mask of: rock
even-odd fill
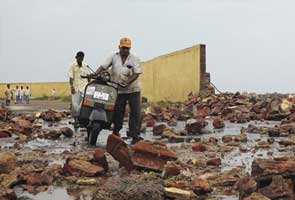
[[[10,152],[4,152],[0,153],[0,173],[9,173],[9,172],[14,170],[16,167],[16,157],[14,153]]]
[[[201,129],[205,127],[207,125],[204,119],[202,118],[198,119],[193,119],[187,120],[186,125],[186,130],[189,132],[187,133],[194,134],[201,134]]]
[[[162,137],[165,138],[177,138],[178,136],[175,131],[174,131],[171,129],[168,128],[166,129],[162,132]]]
[[[62,175],[63,169],[62,165],[58,164],[51,164],[53,165],[48,165],[43,172],[45,174],[49,176],[50,177],[59,177],[60,175],[61,173]]]
[[[222,165],[221,164],[221,159],[219,158],[215,158],[207,161],[207,165],[218,166]]]
[[[9,110],[5,108],[0,108],[0,121],[6,121],[9,115]]]
[[[100,165],[98,166],[102,166],[105,170],[107,172],[109,168],[108,165],[104,150],[100,148],[97,148],[94,153],[93,157],[93,161],[94,163]]]
[[[206,151],[206,146],[203,145],[199,143],[196,144],[195,143],[192,147],[192,150],[196,152],[202,152]]]
[[[174,119],[172,119],[166,123],[168,124],[166,125],[173,127],[177,126],[177,120],[173,118]]]
[[[194,192],[199,195],[203,195],[203,194],[212,192],[212,188],[210,187],[209,182],[205,179],[199,178],[195,178],[192,182],[191,187]]]
[[[241,114],[237,116],[237,123],[246,123],[248,120],[246,116],[247,115]]]
[[[168,162],[164,167],[163,174],[162,172],[162,177],[167,178],[167,177],[176,176],[179,174],[180,174],[180,167],[174,163],[172,162]]]
[[[134,168],[133,164],[131,160],[130,151],[127,145],[122,138],[119,137],[113,134],[109,135],[111,136],[108,136],[107,144],[106,148],[107,152],[111,154],[114,158],[116,160],[120,163],[121,166],[125,167],[126,170],[130,171]]]
[[[273,138],[267,138],[267,141],[269,144],[273,144],[275,141],[275,139]]]
[[[236,142],[247,142],[247,135],[242,133],[239,135],[235,135],[233,136],[233,140]]]
[[[228,143],[233,141],[233,136],[231,135],[225,135],[222,137],[222,141],[225,143]]]
[[[244,153],[249,151],[249,149],[245,146],[240,145],[239,148],[240,151]]]
[[[4,188],[11,188],[17,184],[18,182],[17,175],[15,174],[3,174],[1,175],[0,176],[0,180],[2,180],[2,182],[0,182],[0,183],[3,188],[4,185]]]
[[[266,197],[261,194],[255,192],[253,193],[249,196],[248,197],[243,199],[244,200],[272,200]]]
[[[176,154],[169,149],[167,147],[165,144],[158,142],[141,141],[132,146],[132,151],[133,149],[134,153],[131,158],[134,165],[140,168],[148,169],[153,170],[159,171],[163,171],[167,161],[172,161],[177,159],[177,158]]]
[[[295,144],[291,141],[287,140],[282,140],[278,142],[279,144],[285,146],[293,145]]]
[[[59,130],[65,137],[70,138],[74,135],[72,134],[74,134],[72,129],[68,127],[64,127]]]
[[[156,125],[156,121],[153,119],[151,119],[147,121],[146,124],[147,127],[154,127]]]
[[[16,200],[17,198],[16,194],[15,193],[12,189],[2,188],[0,190],[0,200]]]
[[[32,123],[28,120],[23,119],[19,119],[15,121],[13,125],[13,130],[15,130],[17,132],[22,133],[26,135],[28,135],[32,133]]]
[[[220,129],[225,127],[224,121],[223,120],[219,118],[215,118],[213,122],[213,127],[216,129]]]
[[[48,132],[44,134],[44,137],[47,139],[53,139],[54,140],[59,139],[62,133],[61,131],[57,130],[52,130],[48,131]]]
[[[271,199],[277,199],[281,198],[286,199],[294,199],[293,184],[291,179],[285,179],[281,176],[280,175],[276,175],[272,177],[272,181],[270,185],[259,189],[259,192],[265,196]]]
[[[266,159],[255,159],[252,164],[252,170],[251,175],[258,178],[258,179],[262,179],[263,177],[267,177],[279,174],[282,175],[295,174],[295,160],[294,158],[282,157],[284,158]]]
[[[215,159],[211,159],[207,161],[207,165],[218,166],[222,165],[221,164],[221,159],[219,158],[213,158]]]
[[[270,137],[279,137],[280,135],[280,129],[277,127],[273,127],[275,128],[270,128],[268,129],[268,133]]]
[[[238,170],[234,168],[234,169],[231,170],[226,172],[216,173],[206,173],[200,176],[200,178],[202,178],[207,179],[212,187],[224,187],[235,186],[242,177],[243,177]]]
[[[270,148],[270,144],[266,141],[260,141],[260,143],[259,141],[255,147],[258,148]]]
[[[257,190],[257,184],[254,178],[252,177],[245,177],[243,178],[238,182],[239,194],[240,199],[244,199],[243,198],[248,196]]]
[[[156,136],[161,136],[162,135],[164,130],[168,128],[165,124],[159,124],[161,125],[154,126],[153,129],[153,135]]]
[[[132,148],[133,150],[138,153],[146,154],[159,157],[168,160],[176,160],[177,158],[176,154],[172,151],[164,144],[159,142],[141,141],[132,146]]]
[[[177,188],[169,187],[171,188],[164,188],[164,193],[166,197],[175,199],[188,200],[192,200],[196,198],[196,196],[193,191],[189,190],[185,190]]]
[[[44,174],[34,173],[26,175],[21,175],[20,179],[25,181],[27,185],[33,186],[50,185],[52,183],[53,179],[53,178],[48,176]]]
[[[4,138],[11,137],[11,132],[7,130],[3,129],[1,130],[0,131],[0,138]]]
[[[84,160],[74,159],[68,158],[63,168],[64,173],[76,176],[80,176],[93,177],[103,174],[105,170],[101,167],[96,165],[94,165],[89,162]]]
[[[147,170],[151,170],[159,172],[161,172],[163,171],[165,166],[167,162],[167,160],[162,159],[158,157],[151,155],[144,154],[138,153],[134,153],[131,158],[133,165],[137,167],[138,168]]]
[[[53,122],[56,121],[60,121],[64,116],[65,118],[65,114],[60,112],[55,111],[50,109],[50,110],[43,112],[42,112],[40,117],[45,121],[49,121]]]
[[[83,179],[79,179],[75,182],[79,185],[96,185],[97,184],[97,180],[93,178],[81,178]]]
[[[218,139],[214,137],[210,137],[208,141],[210,142],[208,143],[211,143],[215,145],[217,144],[218,140]]]

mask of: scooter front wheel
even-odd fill
[[[92,127],[90,131],[89,130],[88,144],[91,145],[95,146],[97,141],[97,138],[101,130],[101,127],[100,123],[96,122],[95,121],[92,125]]]

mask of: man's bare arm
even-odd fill
[[[73,85],[73,78],[70,78],[69,83],[70,81],[71,90],[71,94],[75,94],[76,93],[75,89]]]

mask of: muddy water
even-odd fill
[[[89,150],[84,141],[86,134],[85,130],[77,130],[73,138],[63,138],[60,140],[35,139],[25,144],[24,145],[23,151],[31,152],[33,150],[41,150],[46,151],[47,158],[50,164],[64,164],[65,161],[62,155],[63,151],[75,152],[80,151]],[[258,157],[261,158],[268,158],[274,156],[293,155],[293,151],[281,151],[277,143],[273,144],[271,149],[259,149],[255,151],[249,151],[242,154],[237,147],[232,151],[226,154],[222,158],[222,166],[221,171],[227,171],[236,167],[243,167],[247,173],[250,173],[253,160]],[[60,187],[50,186],[47,192],[42,192],[36,195],[33,195],[26,192],[19,188],[14,188],[19,199],[44,200],[59,199],[57,200],[76,199],[91,199],[91,194],[82,192],[78,196],[71,193],[66,186]],[[212,128],[212,123],[210,122],[206,129],[210,133],[192,137],[196,139],[205,139],[212,137],[220,138],[225,135],[234,135],[240,134],[241,127],[247,127],[249,124],[233,124],[227,122],[225,128],[217,131]],[[259,134],[248,133],[248,142],[243,144],[249,149],[254,149],[257,140],[266,141],[267,137]],[[110,133],[110,131],[103,130],[100,135],[97,142],[97,146],[101,147],[105,147],[107,138]],[[8,139],[0,139],[0,146],[5,149],[11,149],[16,141],[12,138]],[[43,124],[45,129],[53,129],[59,127],[67,126],[72,127],[68,124],[70,120],[65,120],[60,123],[53,126],[48,123]],[[140,136],[147,140],[157,140],[161,138],[157,137],[154,137],[151,128],[147,128],[145,133]],[[250,122],[257,126],[272,127],[277,123],[271,122]],[[238,196],[215,196],[216,199],[233,200],[238,200]],[[185,122],[178,122],[177,126],[173,128],[177,130],[183,130],[185,126]],[[127,124],[125,124],[121,133],[122,137],[126,137]],[[179,143],[173,143],[168,146],[173,146],[182,145]],[[270,156],[268,153],[270,151],[274,154]],[[130,143],[130,140],[126,140],[127,143]],[[278,141],[280,138],[276,138]]]

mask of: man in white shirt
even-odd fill
[[[84,58],[84,53],[80,50],[76,55],[76,59],[72,65],[70,65],[69,74],[68,72],[71,90],[72,98],[72,115],[76,121],[78,118],[82,99],[84,91],[85,88],[88,82],[88,80],[80,77],[82,76],[80,75],[85,76],[90,74],[89,68],[88,68],[86,63],[83,62]]]
[[[125,108],[128,102],[130,108],[129,123],[129,131],[126,135],[133,138],[133,143],[134,143],[141,139],[139,136],[141,128],[141,116],[140,118],[141,111],[140,98],[141,89],[138,78],[141,73],[141,67],[139,58],[130,52],[131,46],[131,40],[128,38],[122,38],[120,41],[119,52],[114,53],[109,56],[101,66],[97,69],[96,73],[98,74],[105,70],[109,69],[111,66],[111,71],[112,81],[117,82],[123,85],[126,85],[126,87],[119,87],[118,91],[118,95],[115,107],[114,120],[114,127],[113,134],[120,135],[119,132],[122,129],[125,111]]]
[[[27,105],[28,103],[29,105],[31,93],[29,87],[30,86],[26,86],[26,89],[24,91],[24,99]]]

